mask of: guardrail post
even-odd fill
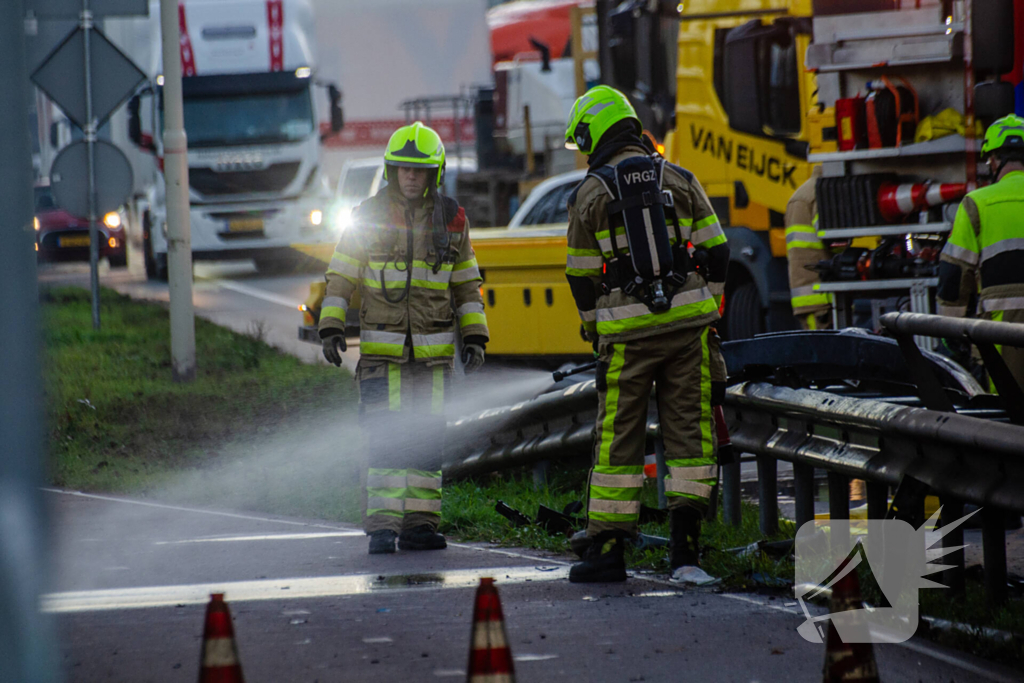
[[[758,455],[757,460],[759,504],[760,529],[762,534],[767,537],[775,534],[778,530],[777,470],[777,461],[773,458]]]
[[[868,512],[868,519],[882,520],[886,518],[888,507],[888,490],[889,488],[887,484],[871,481],[866,481],[866,489]]]
[[[726,524],[736,527],[741,526],[741,498],[740,483],[741,477],[739,457],[737,456],[733,463],[722,466],[722,497],[723,517]]]
[[[814,470],[813,466],[801,463],[793,463],[795,490],[795,514],[797,530],[806,522],[814,520]]]
[[[985,596],[987,601],[992,606],[1003,604],[1006,598],[1007,571],[1006,562],[1005,530],[1006,514],[1002,509],[986,506],[981,510]]]
[[[829,496],[829,510],[830,520],[849,520],[849,477],[831,471],[827,473]],[[830,525],[830,531],[831,541],[834,548],[836,543],[840,543],[839,547],[845,550],[848,546],[848,539],[838,539],[836,525]]]
[[[548,474],[550,466],[550,461],[545,459],[539,461],[534,465],[532,473],[533,477],[534,488],[539,490],[547,486],[548,482]]]
[[[965,592],[965,579],[964,575],[965,557],[963,549],[959,549],[945,556],[943,564],[951,565],[950,569],[944,571],[941,580],[949,589],[952,595],[962,596]],[[962,501],[951,497],[944,497],[941,501],[942,505],[941,520],[943,527],[959,519],[963,515],[964,505]],[[964,542],[963,526],[961,526],[943,536],[943,548],[962,546]]]

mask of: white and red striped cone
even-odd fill
[[[471,646],[467,671],[467,683],[514,683],[513,661],[506,636],[500,600],[492,578],[481,578],[476,594],[474,607]]]
[[[211,599],[207,607],[204,629],[199,678],[199,683],[243,683],[244,681],[234,637],[232,622],[228,606],[224,599],[224,594],[211,594]]]
[[[967,185],[960,183],[937,183],[901,184],[885,182],[880,185],[878,195],[878,205],[881,213],[887,221],[898,222],[911,213],[961,199],[966,195]]]

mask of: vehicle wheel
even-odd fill
[[[287,273],[295,268],[295,264],[285,257],[259,257],[254,259],[254,263],[257,270],[261,275],[279,275]]]
[[[108,257],[109,266],[112,268],[126,268],[128,264],[128,260],[127,251],[123,254],[119,255],[113,255]]]
[[[150,237],[151,225],[151,220],[150,215],[147,211],[143,216],[142,224],[143,228],[143,253],[146,277],[150,280],[157,280],[156,266],[152,248],[152,242]]]
[[[154,268],[154,273],[151,279],[162,282],[168,282],[168,267],[167,254],[153,254]]]
[[[759,293],[754,283],[748,282],[736,288],[727,299],[726,304],[725,319],[727,336],[729,340],[737,340],[750,338],[765,332],[765,321]]]

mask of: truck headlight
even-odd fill
[[[104,215],[103,220],[104,223],[108,228],[113,229],[120,227],[121,223],[121,218],[118,212],[112,211]]]
[[[320,209],[315,209],[310,212],[309,217],[310,223],[315,226],[321,225],[323,218],[323,213]]]

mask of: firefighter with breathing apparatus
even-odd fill
[[[481,278],[470,240],[465,212],[454,199],[439,194],[446,166],[443,142],[434,130],[418,122],[399,128],[391,137],[384,157],[387,186],[355,209],[353,225],[342,234],[326,274],[326,291],[318,327],[326,359],[341,366],[347,308],[357,290],[360,295],[360,358],[355,372],[360,396],[361,432],[370,460],[366,485],[366,531],[370,536],[369,553],[395,553],[395,540],[403,551],[446,548],[445,538],[437,532],[441,511],[441,463],[446,423],[442,413],[453,370],[457,324],[464,341],[463,360],[467,373],[482,366],[488,333],[479,286]]]
[[[613,88],[597,85],[577,100],[570,113],[565,145],[588,156],[589,173],[569,198],[567,276],[586,333],[598,353],[597,382],[599,401],[594,461],[589,477],[588,524],[581,562],[571,567],[571,582],[625,581],[624,544],[636,536],[641,503],[648,407],[654,383],[668,470],[665,486],[670,512],[670,556],[674,579],[703,582],[711,579],[698,568],[700,528],[718,477],[712,403],[720,403],[725,389],[724,370],[712,324],[718,320],[729,257],[725,235],[703,189],[694,175],[656,155],[628,98]],[[695,270],[691,249],[707,250],[706,278]]]
[[[954,317],[964,317],[976,294],[978,313],[987,320],[1024,323],[1024,209],[1024,118],[1011,114],[994,122],[987,128],[981,152],[997,182],[969,193],[959,207],[950,236],[942,252],[939,268],[938,313]],[[1003,346],[1000,353],[1018,384],[1024,385],[1024,349]]]

